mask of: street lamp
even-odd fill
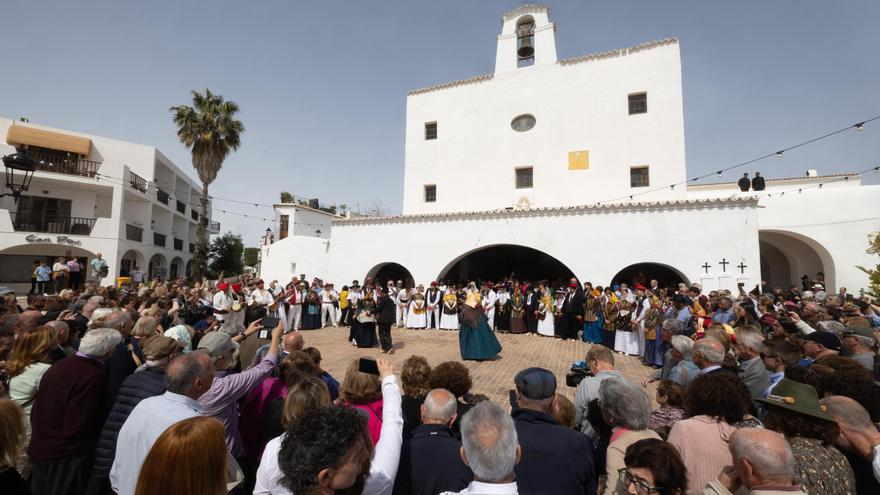
[[[16,153],[4,156],[2,159],[6,173],[6,186],[13,192],[0,194],[1,197],[12,195],[16,205],[23,191],[28,191],[31,180],[36,169],[36,164],[32,157],[25,152],[16,152]],[[19,175],[16,171],[22,172]]]

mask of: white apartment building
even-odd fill
[[[23,148],[36,160],[37,168],[29,188],[16,204],[11,196],[0,199],[0,284],[29,283],[34,261],[74,255],[84,264],[100,252],[110,267],[108,277],[101,282],[110,285],[120,276],[128,276],[136,269],[149,278],[159,276],[170,278],[190,273],[196,236],[201,186],[155,147],[29,123],[24,119],[15,120],[0,117],[0,154],[6,155]],[[209,233],[219,233],[219,223],[209,221]]]

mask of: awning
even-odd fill
[[[23,125],[14,124],[9,127],[7,134],[6,142],[11,145],[31,145],[51,149],[65,151],[82,155],[89,156],[91,145],[91,140],[87,138],[45,130]]]

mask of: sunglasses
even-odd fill
[[[618,470],[620,478],[623,482],[625,487],[628,488],[632,485],[634,485],[637,495],[648,495],[654,493],[659,493],[664,487],[654,487],[649,485],[639,478],[634,475],[626,468],[622,468]]]

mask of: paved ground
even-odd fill
[[[519,370],[532,366],[544,367],[555,372],[559,383],[558,392],[573,399],[575,389],[564,386],[565,376],[574,361],[583,359],[590,345],[579,341],[566,341],[533,335],[496,334],[504,349],[497,360],[484,362],[464,361],[472,376],[473,384],[472,393],[483,393],[498,404],[507,404],[508,392],[513,386],[513,377]],[[392,328],[395,353],[391,358],[398,366],[410,355],[423,355],[432,366],[450,360],[460,361],[458,331],[426,330],[411,330]],[[303,331],[306,346],[315,346],[321,351],[323,360],[322,367],[335,376],[341,382],[346,368],[352,360],[362,356],[382,357],[380,349],[359,349],[346,342],[349,328],[329,328]],[[615,354],[615,366],[627,377],[639,383],[649,374],[651,368],[643,366],[637,358]],[[653,402],[654,395],[653,388],[648,392]]]

